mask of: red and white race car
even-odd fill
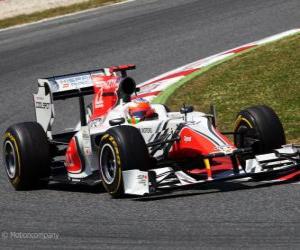
[[[274,174],[286,174],[300,168],[300,148],[295,145],[285,145],[285,137],[282,125],[278,117],[272,109],[266,106],[255,106],[239,111],[233,132],[222,133],[216,128],[214,108],[209,114],[194,111],[192,106],[183,106],[179,112],[169,112],[168,108],[160,104],[151,104],[141,96],[134,80],[127,76],[127,71],[136,68],[133,64],[41,79],[38,80],[38,93],[34,95],[36,122],[28,122],[12,125],[5,131],[3,146],[5,168],[9,179],[16,190],[29,189],[54,181],[95,184],[101,182],[109,194],[116,197],[126,194],[135,195],[144,195],[154,193],[161,190],[217,181],[223,181],[247,177],[262,179]],[[55,116],[54,101],[78,97],[80,113],[80,123],[71,131],[55,134],[51,131]],[[93,95],[92,105],[86,106],[84,96]],[[226,135],[234,136],[233,143]]]

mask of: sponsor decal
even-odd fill
[[[107,76],[99,74],[93,74],[91,75],[92,81],[95,87],[100,88],[101,88],[105,91],[109,91],[109,90],[114,92],[118,88],[118,84],[120,80],[120,78],[119,77],[111,76]]]
[[[224,146],[216,146],[215,149],[217,152],[221,152],[219,151],[226,153],[232,153],[232,152],[234,149],[234,147],[230,145],[224,145],[226,146],[222,145]]]
[[[92,128],[96,128],[100,126],[102,123],[103,125],[104,119],[100,118],[97,118],[97,119],[90,121],[89,125],[91,129]]]
[[[63,85],[63,89],[66,89],[70,87],[70,84],[68,83],[64,83]]]
[[[115,137],[109,136],[108,135],[108,139],[111,143],[114,148],[116,157],[117,159],[117,163],[120,167],[121,164],[121,160],[118,147],[117,143],[114,138]],[[106,138],[104,137],[102,137],[102,140]],[[116,191],[118,189],[117,187]],[[120,184],[120,179],[119,182]]]
[[[141,133],[152,133],[152,128],[140,128]]]
[[[79,75],[71,76],[67,77],[55,78],[55,81],[58,85],[58,90],[63,91],[81,88],[84,87],[91,86],[93,85],[92,80],[90,74],[81,74],[83,75]],[[54,85],[53,86],[54,88]]]
[[[35,108],[40,109],[49,109],[50,107],[50,103],[42,102],[35,102]]]
[[[88,126],[85,126],[81,128],[82,132],[82,140],[83,150],[85,155],[91,155],[92,153],[92,149],[90,135]]]
[[[144,174],[138,174],[137,177],[137,183],[140,185],[147,186],[148,184],[148,176]]]
[[[190,136],[184,136],[184,142],[188,143],[192,141],[192,137]]]

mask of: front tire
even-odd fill
[[[279,148],[286,143],[286,141],[283,127],[281,122],[274,110],[267,106],[263,105],[259,105],[247,108],[239,112],[235,125],[235,131],[234,142],[237,148],[252,148],[252,153],[245,155],[239,157],[240,164],[245,170],[246,160],[249,159],[254,158],[256,155],[268,153],[272,152],[273,149]],[[251,178],[258,180],[264,179],[268,174]]]
[[[286,141],[283,127],[281,122],[274,110],[267,106],[263,105],[253,106],[254,107],[247,108],[239,112],[235,125],[235,129],[234,132],[236,133],[234,139],[235,145],[239,148],[248,147],[252,147],[255,154],[262,154],[271,152],[274,149],[279,148],[286,143]]]
[[[150,169],[150,159],[145,142],[140,132],[135,128],[131,126],[126,126],[124,125],[111,128],[102,136],[99,147],[99,163],[100,177],[104,187],[109,194],[115,198],[123,196],[124,194],[122,171],[127,170],[138,169],[144,171]]]
[[[13,125],[7,129],[4,135],[3,150],[3,158],[7,175],[11,183],[16,190],[26,190],[35,188],[46,182],[41,180],[41,178],[48,178],[50,174],[50,150],[46,134],[41,126],[35,122],[26,122]]]

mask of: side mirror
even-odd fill
[[[190,113],[194,111],[194,107],[192,106],[185,106],[184,104],[184,106],[180,108],[180,112],[181,114],[185,114]]]

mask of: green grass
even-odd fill
[[[26,15],[21,15],[14,17],[0,20],[0,29],[22,24],[27,23],[38,21],[43,19],[48,18],[54,17],[71,13],[80,11],[97,7],[113,3],[119,2],[122,0],[89,0],[89,1],[81,3],[73,4],[69,6],[66,6],[49,9],[47,10]]]
[[[176,90],[166,103],[172,110],[178,110],[183,103],[194,105],[196,110],[207,111],[211,103],[216,105],[218,113],[218,125],[221,130],[232,130],[237,113],[242,109],[249,106],[259,104],[266,104],[273,108],[282,120],[289,142],[300,142],[300,34],[298,34],[251,50],[220,64],[214,66],[209,70],[192,79]]]

